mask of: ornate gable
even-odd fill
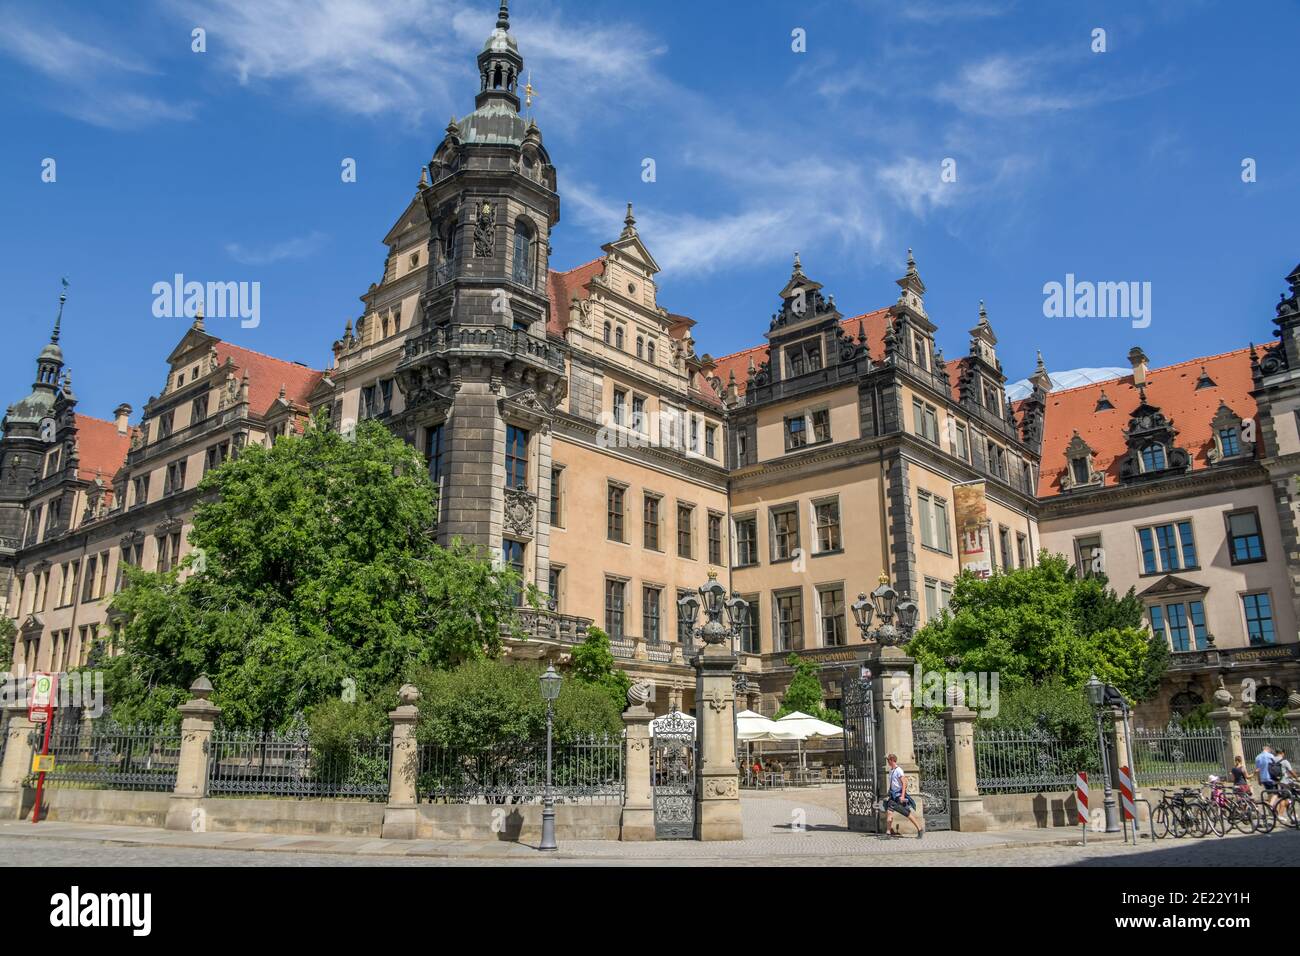
[[[1178,434],[1172,419],[1167,418],[1160,409],[1147,401],[1144,386],[1139,391],[1140,405],[1131,412],[1129,426],[1122,431],[1128,450],[1120,461],[1120,480],[1126,482],[1184,473],[1191,470],[1191,457],[1186,450],[1174,444]]]

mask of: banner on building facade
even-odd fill
[[[993,567],[991,543],[991,525],[988,517],[985,484],[983,479],[954,485],[954,505],[956,529],[958,534],[959,564],[961,570],[968,570],[982,578],[989,577]]]

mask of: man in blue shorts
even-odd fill
[[[903,770],[898,764],[896,754],[887,754],[887,761],[889,769],[888,779],[889,795],[885,803],[886,809],[886,834],[893,836],[892,825],[894,811],[901,813],[917,830],[917,838],[923,838],[924,828],[912,815],[916,803],[907,793],[907,779]]]

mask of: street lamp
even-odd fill
[[[883,571],[879,578],[878,586],[869,596],[865,593],[860,593],[856,602],[851,607],[855,621],[865,641],[878,643],[884,646],[894,646],[904,644],[911,638],[917,620],[918,608],[905,591],[900,602],[898,593],[889,583],[887,575]],[[873,619],[879,621],[879,625],[872,629]]]
[[[681,620],[687,627],[688,633],[698,637],[707,644],[722,644],[737,637],[748,613],[749,603],[734,595],[728,596],[725,587],[717,581],[717,571],[710,570],[706,584],[698,588],[699,597],[689,593],[678,601]],[[707,618],[704,624],[697,627],[701,606],[704,610]]]
[[[1089,703],[1093,708],[1097,726],[1098,740],[1102,763],[1104,794],[1105,833],[1119,832],[1118,811],[1112,786],[1109,756],[1104,737],[1102,721],[1103,708],[1107,702],[1108,685],[1104,684],[1093,674],[1085,685],[1085,691]]]
[[[541,693],[547,704],[547,759],[543,817],[542,839],[538,850],[553,851],[558,849],[555,837],[555,821],[554,800],[552,788],[552,736],[554,703],[560,694],[563,679],[551,663],[540,678]]]

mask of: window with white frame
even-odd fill
[[[947,501],[926,490],[918,490],[918,513],[922,545],[926,547],[946,553],[952,553],[952,538]]]
[[[1197,568],[1198,564],[1196,548],[1191,521],[1185,519],[1179,521],[1139,528],[1138,537],[1143,574],[1157,574]]]
[[[1203,602],[1200,598],[1177,601],[1170,601],[1163,603],[1154,603],[1148,606],[1148,617],[1154,634],[1165,639],[1172,651],[1181,652],[1206,649],[1207,645],[1207,632]]]

